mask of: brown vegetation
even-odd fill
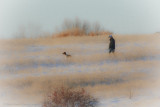
[[[28,39],[24,38],[20,39],[5,40],[1,40],[0,52],[1,58],[0,65],[2,66],[1,73],[1,80],[0,82],[1,88],[0,92],[2,93],[6,92],[4,102],[15,103],[30,103],[34,104],[35,103],[42,104],[43,100],[43,95],[49,92],[55,92],[50,90],[51,88],[55,89],[58,87],[65,86],[65,85],[74,89],[80,89],[84,88],[88,92],[97,98],[101,97],[105,98],[109,98],[125,96],[127,98],[132,99],[140,95],[146,94],[144,90],[152,88],[156,86],[159,87],[159,81],[155,82],[158,76],[158,74],[155,78],[156,71],[159,71],[159,66],[160,60],[155,58],[160,54],[159,45],[160,36],[150,35],[138,35],[140,36],[132,35],[113,35],[116,41],[116,51],[115,55],[109,55],[106,50],[108,46],[108,37],[105,35],[101,36],[71,36],[63,38],[57,38],[51,39],[51,37],[45,38]],[[62,53],[65,51],[69,52],[73,57],[66,60]],[[42,64],[50,64],[54,66],[48,67]],[[56,67],[55,64],[60,64],[60,66]],[[34,63],[37,67],[33,67]],[[24,69],[16,69],[20,67]],[[154,58],[151,61],[150,58]],[[106,62],[104,61],[112,61],[110,62]]]
[[[43,107],[95,107],[97,103],[97,99],[94,98],[82,88],[80,89],[75,89],[64,87],[58,87],[57,89],[52,92],[54,93],[50,93],[43,105]]]
[[[82,21],[78,19],[74,19],[76,20],[65,20],[63,24],[62,25],[62,30],[61,30],[55,35],[53,35],[59,37],[74,36],[85,36],[83,35],[87,36],[85,35],[90,36],[94,36],[107,34],[107,35],[112,34],[111,32],[107,31],[106,31],[101,27],[99,23],[90,24],[90,23],[86,21]]]

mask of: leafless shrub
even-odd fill
[[[77,90],[70,88],[60,87],[53,91],[54,92],[50,94],[47,98],[43,105],[43,107],[95,107],[97,104],[97,99],[94,98],[89,94],[82,88],[82,89]]]
[[[67,19],[63,22],[62,27],[62,28],[57,35],[60,37],[64,37],[72,35],[73,36],[89,35],[91,36],[100,35],[104,34],[104,32],[108,34],[109,32],[109,34],[112,32],[106,31],[105,32],[103,28],[98,22],[91,24],[87,21],[81,21],[80,19],[76,18],[75,20],[71,20]]]
[[[34,38],[46,36],[50,36],[50,34],[43,30],[42,26],[38,24],[34,23],[30,23],[26,25],[20,25],[17,30],[17,32],[13,35],[17,38]]]

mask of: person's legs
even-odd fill
[[[112,49],[112,53],[116,52],[115,51],[115,49]]]
[[[114,53],[115,49],[109,49],[109,53]]]
[[[109,53],[113,52],[112,51],[112,49],[109,49]]]

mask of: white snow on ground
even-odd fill
[[[103,97],[103,93],[100,97],[99,107],[156,107],[160,107],[160,91],[159,93],[160,86],[158,85],[159,81],[159,67],[158,67],[160,60],[160,47],[157,46],[158,42],[152,43],[154,42],[148,43],[148,38],[147,40],[135,42],[137,40],[130,42],[117,41],[115,55],[109,55],[107,50],[108,46],[108,42],[103,42],[105,41],[100,42],[101,38],[96,43],[96,39],[91,42],[79,43],[73,42],[75,43],[51,44],[47,45],[41,44],[28,44],[23,47],[18,46],[18,50],[14,45],[10,45],[0,49],[0,58],[4,60],[0,60],[0,83],[1,87],[0,92],[0,107],[40,107],[41,98],[33,97],[38,100],[34,100],[28,98],[25,102],[20,96],[16,96],[10,87],[10,82],[20,78],[37,77],[42,76],[46,76],[63,75],[71,73],[85,73],[98,72],[96,71],[102,72],[113,71],[120,72],[118,71],[139,72],[152,73],[151,77],[147,79],[153,81],[153,85],[146,89],[142,89],[142,93],[134,95],[131,99],[125,96],[121,96]],[[69,59],[65,58],[62,54],[63,51],[66,51],[73,56]],[[143,49],[146,52],[141,53]],[[107,85],[112,84],[108,82]],[[12,98],[10,95],[13,93]],[[107,40],[104,36],[103,38]],[[159,38],[154,39],[160,39]]]

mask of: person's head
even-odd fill
[[[112,35],[109,35],[109,38],[112,38]]]

